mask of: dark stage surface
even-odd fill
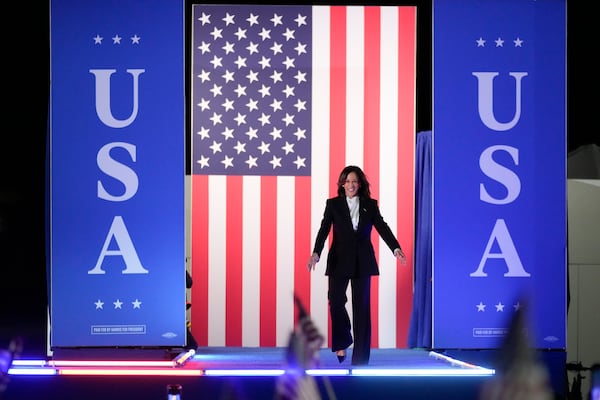
[[[211,347],[194,350],[136,349],[60,349],[47,359],[17,359],[13,363],[2,399],[146,399],[168,399],[167,385],[181,385],[181,400],[202,399],[276,399],[277,386],[286,375],[289,365],[286,348],[253,348]],[[319,395],[309,399],[441,399],[482,400],[480,393],[483,384],[498,377],[493,365],[499,354],[493,350],[432,351],[421,349],[373,349],[370,364],[361,368],[350,366],[351,353],[341,365],[329,348],[318,351],[314,367],[305,371],[313,379]],[[540,356],[540,365],[546,365],[557,400],[563,397],[565,356],[563,352],[542,352]]]

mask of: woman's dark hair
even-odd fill
[[[338,187],[338,196],[342,197],[345,196],[345,192],[344,185],[348,175],[353,172],[355,173],[358,179],[360,184],[359,186],[358,195],[364,198],[369,199],[371,195],[370,192],[370,184],[366,176],[360,167],[353,165],[349,165],[344,168],[341,172],[338,179],[337,183]]]

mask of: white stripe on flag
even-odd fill
[[[254,176],[247,176],[243,178],[243,213],[244,217],[243,228],[243,244],[242,246],[243,256],[242,307],[243,346],[250,347],[258,347],[260,344],[260,325],[258,322],[260,319],[260,291],[261,287],[260,282],[260,236],[256,230],[260,225],[260,177]]]
[[[294,230],[295,218],[295,205],[294,201],[295,187],[295,177],[277,177],[277,199],[276,203],[277,223],[277,235],[276,270],[277,278],[276,289],[277,293],[276,300],[276,344],[279,348],[287,346],[290,334],[294,329],[294,310],[295,306],[294,301],[294,242],[295,234]]]
[[[209,307],[208,322],[209,326],[208,337],[209,343],[213,346],[224,346],[225,342],[226,314],[226,270],[223,266],[227,247],[226,228],[226,208],[222,207],[223,199],[227,199],[226,182],[227,178],[220,176],[209,176],[209,186],[208,190],[209,198],[209,210],[208,235],[210,239],[208,244],[209,249],[208,288]],[[214,266],[221,266],[215,269]]]
[[[329,52],[330,32],[330,13],[328,7],[313,7],[313,54],[312,117],[311,128],[313,133],[330,131],[330,94],[329,90],[330,82],[330,56]],[[330,196],[331,176],[329,169],[329,163],[330,143],[328,134],[313,134],[311,147],[312,161],[311,184],[311,242],[311,246],[308,250],[306,262],[312,252],[312,248],[322,217],[326,199]],[[327,262],[327,252],[324,251],[315,271],[311,272],[311,286],[309,311],[315,325],[325,338],[324,347],[328,342],[328,314],[327,281],[324,275],[324,269]]]
[[[364,62],[364,7],[347,7],[346,35],[347,39],[346,46],[347,57],[346,62],[347,69],[346,84],[347,93],[346,100],[346,147],[345,151],[346,165],[353,165],[364,166],[364,135],[370,132],[364,132],[364,119],[365,113],[364,94]],[[335,180],[340,171],[331,171],[330,179]],[[368,170],[364,173],[368,174]]]
[[[381,12],[381,37],[386,39],[381,41],[381,50],[380,75],[385,78],[380,80],[380,98],[387,100],[381,102],[380,178],[379,203],[382,214],[394,232],[398,232],[397,217],[397,192],[395,183],[398,179],[397,169],[388,166],[398,165],[397,151],[389,151],[389,149],[398,149],[398,53],[398,13],[391,8],[390,12]],[[389,299],[396,299],[396,260],[389,251],[384,242],[380,238],[379,243],[380,252],[379,257],[380,270],[379,285],[379,348],[396,348],[396,302]]]

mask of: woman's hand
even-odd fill
[[[319,255],[315,253],[313,253],[310,258],[307,266],[309,271],[314,270],[317,263],[318,263],[319,259]]]
[[[406,265],[406,258],[401,248],[396,248],[393,253],[396,258],[400,259],[400,261],[402,265]]]

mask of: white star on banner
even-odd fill
[[[523,41],[522,39],[521,41],[521,39],[517,37],[513,42],[514,42],[515,47],[522,47]]]

